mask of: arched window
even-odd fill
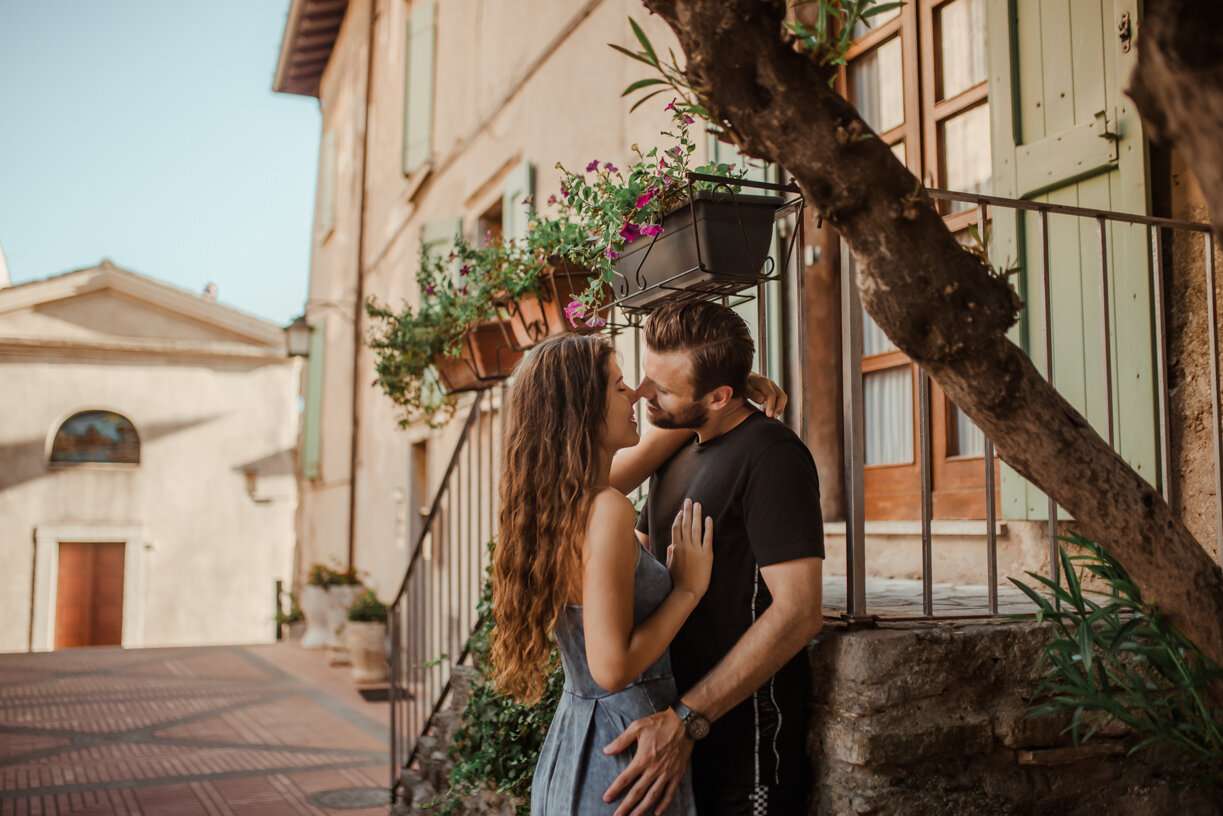
[[[90,410],[77,413],[64,422],[56,432],[49,460],[54,463],[104,462],[109,463],[138,464],[140,460],[140,441],[134,425],[126,418],[113,412],[100,410]]]

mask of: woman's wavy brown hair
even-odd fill
[[[499,531],[493,557],[493,626],[490,658],[493,682],[499,690],[524,702],[536,702],[544,692],[552,649],[551,632],[564,605],[580,590],[581,553],[587,517],[598,479],[600,440],[606,415],[608,363],[614,353],[609,341],[599,336],[568,334],[548,339],[533,350],[518,367],[506,406],[507,429],[500,483]]]

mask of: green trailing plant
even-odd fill
[[[444,424],[454,415],[455,399],[444,391],[436,374],[435,360],[439,355],[460,356],[465,338],[475,326],[496,316],[491,279],[476,267],[475,258],[460,259],[460,253],[468,255],[472,252],[461,235],[454,238],[454,248],[447,256],[421,248],[416,277],[421,293],[419,304],[415,308],[405,302],[398,312],[370,297],[365,305],[367,315],[374,321],[367,343],[375,353],[376,382],[401,410],[399,425],[404,426],[422,419],[435,428]]]
[[[378,599],[373,589],[368,589],[359,596],[348,609],[347,618],[350,622],[366,622],[381,623],[386,621],[387,611],[387,605]]]
[[[1033,717],[1070,715],[1068,728],[1076,746],[1091,738],[1104,725],[1119,722],[1134,734],[1129,754],[1146,750],[1180,780],[1223,789],[1223,708],[1219,703],[1223,689],[1223,669],[1204,655],[1153,606],[1143,601],[1140,590],[1123,566],[1101,546],[1075,533],[1060,538],[1083,552],[1072,556],[1060,548],[1061,578],[1057,581],[1032,572],[1026,573],[1044,587],[1040,591],[1014,578],[1010,580],[1038,606],[1037,620],[1052,622],[1057,634],[1042,652],[1043,675],[1034,700],[1040,700],[1028,714]],[[1109,587],[1106,593],[1085,588],[1082,582],[1088,573]]]
[[[473,685],[470,698],[462,714],[462,722],[449,753],[456,762],[449,774],[450,789],[439,803],[439,814],[451,814],[467,796],[487,788],[519,800],[517,816],[528,816],[532,780],[538,757],[561,695],[564,679],[558,655],[554,653],[551,672],[544,695],[536,705],[526,705],[498,692],[488,680],[489,639],[493,628],[491,578],[485,582],[479,607],[479,622],[468,644],[479,678]]]

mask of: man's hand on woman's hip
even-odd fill
[[[607,790],[603,798],[605,802],[612,802],[628,789],[614,816],[643,816],[662,813],[672,801],[689,762],[694,744],[693,740],[687,737],[682,723],[674,711],[669,708],[663,711],[634,721],[623,733],[604,748],[604,754],[616,754],[636,743],[638,748],[632,761]]]

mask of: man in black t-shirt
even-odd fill
[[[652,313],[646,325],[645,379],[637,389],[657,427],[695,429],[697,435],[665,463],[651,479],[649,498],[638,525],[639,536],[655,555],[665,561],[673,519],[686,498],[698,502],[713,519],[714,565],[709,588],[670,646],[680,698],[671,709],[635,722],[607,748],[615,752],[637,744],[636,757],[604,797],[609,802],[628,790],[616,813],[625,816],[640,806],[650,814],[668,803],[690,755],[699,816],[803,814],[811,776],[804,750],[809,671],[804,648],[822,627],[821,591],[823,544],[817,473],[809,450],[787,426],[756,411],[743,398],[755,348],[745,322],[729,308],[706,302],[669,304]]]

